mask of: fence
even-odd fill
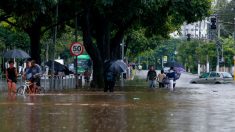
[[[72,89],[76,88],[76,84],[75,75],[71,74],[72,75],[62,76],[57,76],[51,77],[53,76],[43,75],[41,78],[41,86],[45,88],[46,91],[51,90],[57,90],[68,89]],[[0,91],[5,91],[7,90],[7,86],[6,79],[5,79],[1,77],[0,80]],[[20,75],[18,78],[17,87],[24,85],[24,81]],[[82,85],[82,76],[79,76],[78,79],[78,86],[81,87]]]

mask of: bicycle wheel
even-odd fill
[[[23,95],[24,93],[24,86],[21,86],[17,88],[17,94],[19,94]]]
[[[45,92],[45,91],[44,87],[38,86],[40,87],[38,87],[36,92],[39,94],[44,94]]]

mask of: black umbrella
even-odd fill
[[[4,58],[20,58],[25,59],[26,58],[30,58],[30,57],[25,51],[18,49],[14,49],[12,50],[6,51],[3,55]]]
[[[115,73],[119,73],[126,72],[124,71],[128,68],[124,61],[120,60],[115,60],[117,61],[110,61],[107,67],[107,71],[110,71]]]
[[[54,70],[57,71],[65,71],[66,70],[66,66],[61,64],[58,62],[54,61]],[[51,69],[52,69],[52,65],[53,61],[50,60],[44,64],[46,65]]]

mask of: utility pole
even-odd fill
[[[220,72],[219,71],[220,65],[219,67],[220,59],[220,51],[222,48],[221,49],[220,36],[220,25],[218,21],[218,27],[217,25],[218,29],[217,32],[218,32],[216,45],[217,59],[216,72]]]
[[[200,59],[200,54],[198,57],[198,76],[200,76],[201,68],[200,62],[201,64]],[[199,29],[201,29],[200,25],[201,27],[201,23],[200,21],[198,28],[198,33],[199,31],[198,38],[200,41],[200,37],[201,33],[200,35],[201,30]],[[196,35],[196,28],[195,30],[195,37]],[[199,42],[199,46],[200,48],[200,44]]]
[[[213,33],[214,34],[213,37],[215,37],[216,43],[216,51],[217,57],[216,68],[216,72],[219,72],[220,55],[219,51],[220,49],[220,45],[221,45],[219,40],[220,38],[220,26],[219,24],[217,15],[213,16],[209,19],[211,19],[211,29],[214,30]],[[216,28],[217,30],[217,37],[216,34]]]
[[[211,37],[211,32],[210,25],[211,24],[207,23],[207,30],[208,34],[207,39],[209,40]],[[210,70],[209,56],[207,52],[207,61],[206,68],[206,72],[209,72]]]
[[[52,53],[52,76],[53,80],[51,85],[53,86],[51,86],[54,90],[55,88],[55,77],[54,79],[55,71],[54,69],[55,65],[54,67],[55,53],[56,40],[57,34],[57,27],[56,25],[53,29],[53,37],[52,42],[53,40]],[[58,6],[59,2],[57,2],[56,8],[55,21],[54,19],[55,23],[57,23],[58,19]]]
[[[233,72],[234,78],[235,81],[235,54],[233,58],[234,64],[233,71],[234,73]],[[234,19],[234,35],[233,33],[234,37],[233,35],[234,39],[234,49],[235,47],[235,16]]]

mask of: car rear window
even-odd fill
[[[227,73],[222,73],[224,78],[232,78],[231,74]]]

